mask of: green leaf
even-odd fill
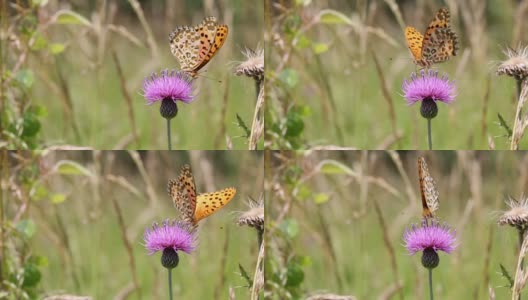
[[[310,0],[296,0],[295,2],[297,6],[301,5],[305,7],[309,5],[309,3],[310,5],[312,1]]]
[[[41,277],[41,273],[36,265],[32,264],[33,263],[29,263],[24,266],[24,270],[23,277],[24,278],[23,283],[23,287],[33,287],[37,285],[40,281]]]
[[[296,70],[287,68],[280,73],[278,77],[281,82],[285,83],[288,87],[293,88],[298,84],[299,80]]]
[[[252,287],[253,283],[253,281],[241,264],[240,263],[238,264],[240,272],[242,277],[245,278],[248,283],[248,287]]]
[[[91,26],[91,25],[90,21],[81,15],[75,12],[68,10],[59,10],[52,18],[56,24],[75,24],[80,25]]]
[[[245,137],[248,138],[250,137],[251,133],[249,129],[243,120],[239,115],[237,112],[236,116],[238,124],[239,127],[243,129],[245,133]]]
[[[297,186],[295,190],[296,190],[295,196],[300,200],[304,200],[311,196],[313,193],[313,192],[309,186],[305,184],[300,184],[302,185]]]
[[[34,82],[34,74],[32,70],[28,69],[21,69],[16,73],[15,77],[18,82],[26,88],[29,89],[33,86]]]
[[[303,49],[305,49],[311,46],[312,45],[312,41],[305,35],[299,35],[297,38],[296,48],[300,50]]]
[[[298,286],[303,282],[304,278],[304,272],[301,266],[300,267],[297,263],[293,263],[295,264],[288,265],[287,274],[287,278],[285,286],[288,287],[294,287]]]
[[[32,4],[32,6],[38,6],[43,7],[47,5],[48,4],[48,0],[31,0]]]
[[[285,234],[291,239],[295,238],[298,234],[299,230],[299,226],[296,220],[292,219],[285,219],[280,225],[279,227],[281,231]]]
[[[30,194],[32,199],[36,200],[37,201],[47,197],[49,193],[49,190],[39,181],[37,181],[35,186],[33,187],[32,188]]]
[[[498,113],[499,122],[499,126],[500,126],[505,129],[506,133],[507,133],[507,137],[510,138],[512,137],[512,130],[508,125],[504,118],[502,117],[500,113]]]
[[[49,45],[49,49],[50,51],[53,55],[57,55],[61,53],[65,50],[65,45],[60,43],[53,43]]]
[[[92,173],[86,168],[79,164],[75,162],[66,160],[63,160],[58,162],[55,166],[55,171],[63,175],[83,175],[91,177]]]
[[[286,131],[285,136],[288,137],[293,137],[300,136],[304,129],[304,121],[301,115],[299,114],[294,110],[290,110],[288,113],[286,121]]]
[[[501,264],[500,263],[500,267],[502,276],[506,278],[509,283],[510,286],[508,287],[513,288],[514,284],[514,282],[512,278],[505,267]]]
[[[329,9],[325,9],[327,10],[323,10],[319,13],[318,18],[320,23],[329,24],[347,24],[351,25],[352,24],[352,20],[345,15],[337,11]]]
[[[31,45],[30,49],[34,51],[38,51],[43,49],[47,47],[48,43],[48,40],[40,33],[41,32],[35,31],[32,36],[33,42]]]
[[[314,196],[314,202],[317,204],[322,204],[328,202],[330,197],[329,196],[328,194],[324,193],[319,193]]]
[[[58,204],[64,202],[66,199],[66,195],[58,193],[57,194],[53,194],[51,197],[51,202],[54,204]]]
[[[17,230],[18,231],[25,236],[25,237],[30,238],[34,235],[36,231],[36,227],[33,221],[28,219],[24,219],[17,223],[15,227]]]
[[[324,160],[321,164],[321,170],[320,168],[321,173],[326,174],[354,174],[355,172],[347,166],[337,161],[333,160]]]
[[[323,43],[315,43],[312,47],[315,54],[320,54],[324,53],[328,51],[329,47],[327,44]]]
[[[31,111],[27,111],[24,115],[23,120],[23,126],[22,137],[34,137],[40,131],[41,125],[39,120],[35,114]]]
[[[35,105],[37,104],[33,105],[32,109],[34,113],[37,117],[46,117],[48,114],[47,108],[45,106],[41,105]]]

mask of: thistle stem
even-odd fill
[[[166,119],[167,121],[167,132],[168,146],[168,150],[172,150],[171,139],[171,133],[170,120],[172,119],[168,118]]]
[[[169,299],[171,300],[173,299],[172,286],[172,268],[167,268],[168,272],[168,277],[169,293]]]
[[[427,121],[428,137],[428,144],[429,150],[432,150],[432,141],[431,126],[432,128],[431,123],[431,118],[428,118]]]
[[[263,239],[263,235],[264,231],[262,230],[257,230],[258,236],[258,244],[259,250],[262,244]]]
[[[432,274],[432,270],[433,270],[432,268],[428,268],[429,276],[429,288],[430,300],[433,300],[433,291]]]

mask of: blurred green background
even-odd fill
[[[433,120],[433,149],[508,149],[510,145],[505,128],[499,125],[498,113],[504,118],[508,127],[512,129],[517,100],[516,81],[510,77],[495,75],[497,65],[507,57],[501,51],[507,47],[527,46],[528,12],[526,1],[483,0],[479,1],[434,0],[416,1],[350,1],[342,0],[303,1],[267,0],[266,14],[270,21],[267,25],[266,49],[268,100],[266,119],[266,129],[271,149],[301,149],[325,146],[343,146],[360,149],[427,149],[426,120],[420,116],[419,104],[408,107],[402,95],[401,85],[418,67],[414,64],[404,38],[404,25],[415,26],[422,34],[440,7],[447,7],[451,15],[451,26],[458,36],[459,48],[458,55],[433,68],[456,82],[458,94],[454,103],[447,105],[440,103],[438,116]],[[521,140],[521,148],[526,148],[528,143]]]
[[[266,289],[270,299],[305,299],[309,295],[319,294],[350,295],[362,299],[428,299],[427,270],[421,266],[421,254],[408,256],[402,237],[404,230],[414,223],[420,223],[422,210],[417,169],[417,157],[424,156],[438,188],[440,205],[436,215],[441,222],[446,222],[456,231],[458,247],[450,256],[440,251],[440,264],[433,272],[435,299],[512,299],[509,283],[501,269],[501,263],[511,278],[515,277],[519,247],[517,231],[509,226],[499,227],[496,222],[502,212],[509,209],[505,202],[509,196],[517,199],[528,192],[527,154],[504,151],[495,152],[447,151],[424,152],[406,151],[394,152],[372,151],[324,151],[286,152],[270,153],[270,163],[267,167],[266,185],[274,188],[266,191],[266,208],[267,218]],[[491,298],[488,288],[494,292],[496,298]]]
[[[241,122],[251,129],[256,98],[253,79],[233,75],[234,66],[246,59],[242,53],[245,48],[255,49],[263,44],[263,6],[240,0],[210,0],[103,1],[61,0],[35,1],[31,7],[24,3],[6,5],[6,12],[13,27],[8,23],[2,23],[6,32],[12,32],[18,43],[31,49],[19,49],[4,39],[6,50],[3,54],[4,68],[13,68],[15,78],[27,84],[18,106],[33,105],[35,113],[41,121],[40,147],[69,145],[102,149],[167,149],[166,123],[159,113],[159,104],[147,106],[141,94],[143,79],[152,73],[167,69],[179,69],[178,61],[170,52],[168,36],[178,26],[199,24],[206,16],[215,16],[220,24],[226,24],[230,27],[227,40],[216,56],[201,71],[195,82],[197,95],[196,100],[190,104],[179,103],[179,114],[172,122],[172,149],[248,149],[246,133],[240,126]]]
[[[248,282],[240,274],[239,264],[253,278],[259,250],[256,231],[252,228],[237,225],[238,216],[249,208],[249,198],[258,200],[263,192],[263,157],[261,151],[204,151],[183,152],[177,151],[136,152],[114,151],[93,152],[89,151],[52,151],[41,155],[35,152],[9,152],[10,174],[2,180],[7,186],[4,200],[6,217],[19,231],[6,230],[5,245],[9,245],[13,260],[25,264],[24,269],[28,269],[28,257],[37,258],[42,277],[37,287],[39,297],[61,293],[90,296],[94,299],[117,299],[125,294],[127,299],[167,299],[167,271],[160,264],[160,253],[148,256],[143,244],[143,231],[154,222],[177,218],[178,214],[166,190],[168,179],[177,178],[181,166],[187,163],[192,166],[198,192],[209,192],[232,186],[237,188],[237,194],[229,204],[199,224],[197,250],[190,255],[181,252],[179,266],[173,270],[174,299],[227,299],[232,292],[237,299],[249,299]],[[28,232],[20,228],[32,228],[33,235],[29,236],[24,243],[15,243],[17,233]],[[3,271],[16,270],[14,262],[11,267]],[[135,277],[140,289],[135,289]]]

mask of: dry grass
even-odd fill
[[[441,255],[439,268],[435,269],[435,293],[438,297],[451,299],[476,298],[504,299],[511,296],[509,288],[497,288],[508,284],[499,274],[500,263],[513,275],[517,258],[515,231],[496,227],[495,215],[502,206],[504,194],[526,194],[526,173],[522,166],[528,157],[524,154],[463,151],[447,152],[316,151],[297,152],[271,152],[270,171],[266,180],[267,199],[274,199],[265,206],[268,217],[267,249],[271,266],[280,265],[266,271],[266,278],[275,278],[277,270],[288,269],[286,257],[307,256],[311,263],[303,268],[305,275],[300,289],[308,295],[323,290],[339,295],[352,290],[355,296],[382,299],[408,298],[421,299],[426,291],[426,274],[417,257],[409,257],[401,245],[401,236],[404,229],[420,220],[421,213],[416,165],[416,157],[425,155],[440,192],[439,218],[451,224],[457,231],[458,249],[451,255]],[[285,239],[284,226],[292,222],[297,222],[301,233],[293,239]],[[283,295],[277,281],[266,285],[268,295]],[[450,275],[454,273],[468,279],[461,282]],[[326,202],[318,202],[324,194]],[[327,276],[318,276],[323,271]]]

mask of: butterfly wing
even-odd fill
[[[196,66],[196,62],[199,58],[198,54],[199,54],[202,47],[200,43],[201,38],[198,30],[198,26],[193,27],[185,26],[178,26],[169,36],[170,46],[172,54],[176,57],[179,63],[182,70],[189,72]]]
[[[436,63],[447,61],[451,56],[455,56],[458,49],[458,43],[456,34],[450,29],[450,14],[447,8],[441,8],[437,13],[426,29],[423,39],[421,55],[426,66]]]
[[[196,76],[197,71],[207,64],[207,63],[222,45],[227,35],[227,25],[218,26],[217,21],[215,17],[207,17],[198,25],[193,27],[183,26],[178,27],[170,34],[169,39],[172,53],[177,58],[180,63],[181,69],[190,73],[193,77]]]
[[[451,56],[455,56],[458,49],[458,45],[457,36],[454,32],[449,29],[442,28],[434,30],[430,37],[428,44],[424,46],[422,51],[423,59],[431,64],[443,62],[448,60]]]
[[[408,26],[405,30],[405,36],[408,47],[412,54],[416,62],[420,62],[422,59],[422,49],[423,41],[424,37],[423,36],[416,28]]]
[[[208,193],[204,193],[197,196],[196,209],[194,215],[194,222],[195,224],[199,221],[209,216],[214,213],[218,210],[226,205],[234,197],[236,193],[236,189],[231,187],[216,192]]]
[[[215,27],[214,41],[208,53],[204,58],[199,66],[197,66],[195,70],[197,71],[206,65],[218,51],[223,45],[227,37],[228,31],[228,26],[224,24],[225,25],[217,25],[215,24],[216,29]]]
[[[177,180],[170,180],[168,184],[168,192],[171,197],[176,208],[182,216],[183,220],[194,224],[194,215],[196,208],[196,203],[197,199],[196,188],[192,171],[189,165],[184,165],[181,170],[180,174]]]
[[[433,218],[435,212],[438,208],[439,204],[438,203],[439,194],[435,184],[434,180],[429,173],[427,165],[424,158],[420,157],[418,160],[418,170],[423,210],[423,216],[426,218]]]
[[[424,39],[423,44],[427,44],[431,38],[431,36],[435,30],[440,29],[444,29],[449,28],[450,16],[449,11],[445,8],[441,8],[436,14],[433,19],[429,24],[426,30],[424,35]]]

